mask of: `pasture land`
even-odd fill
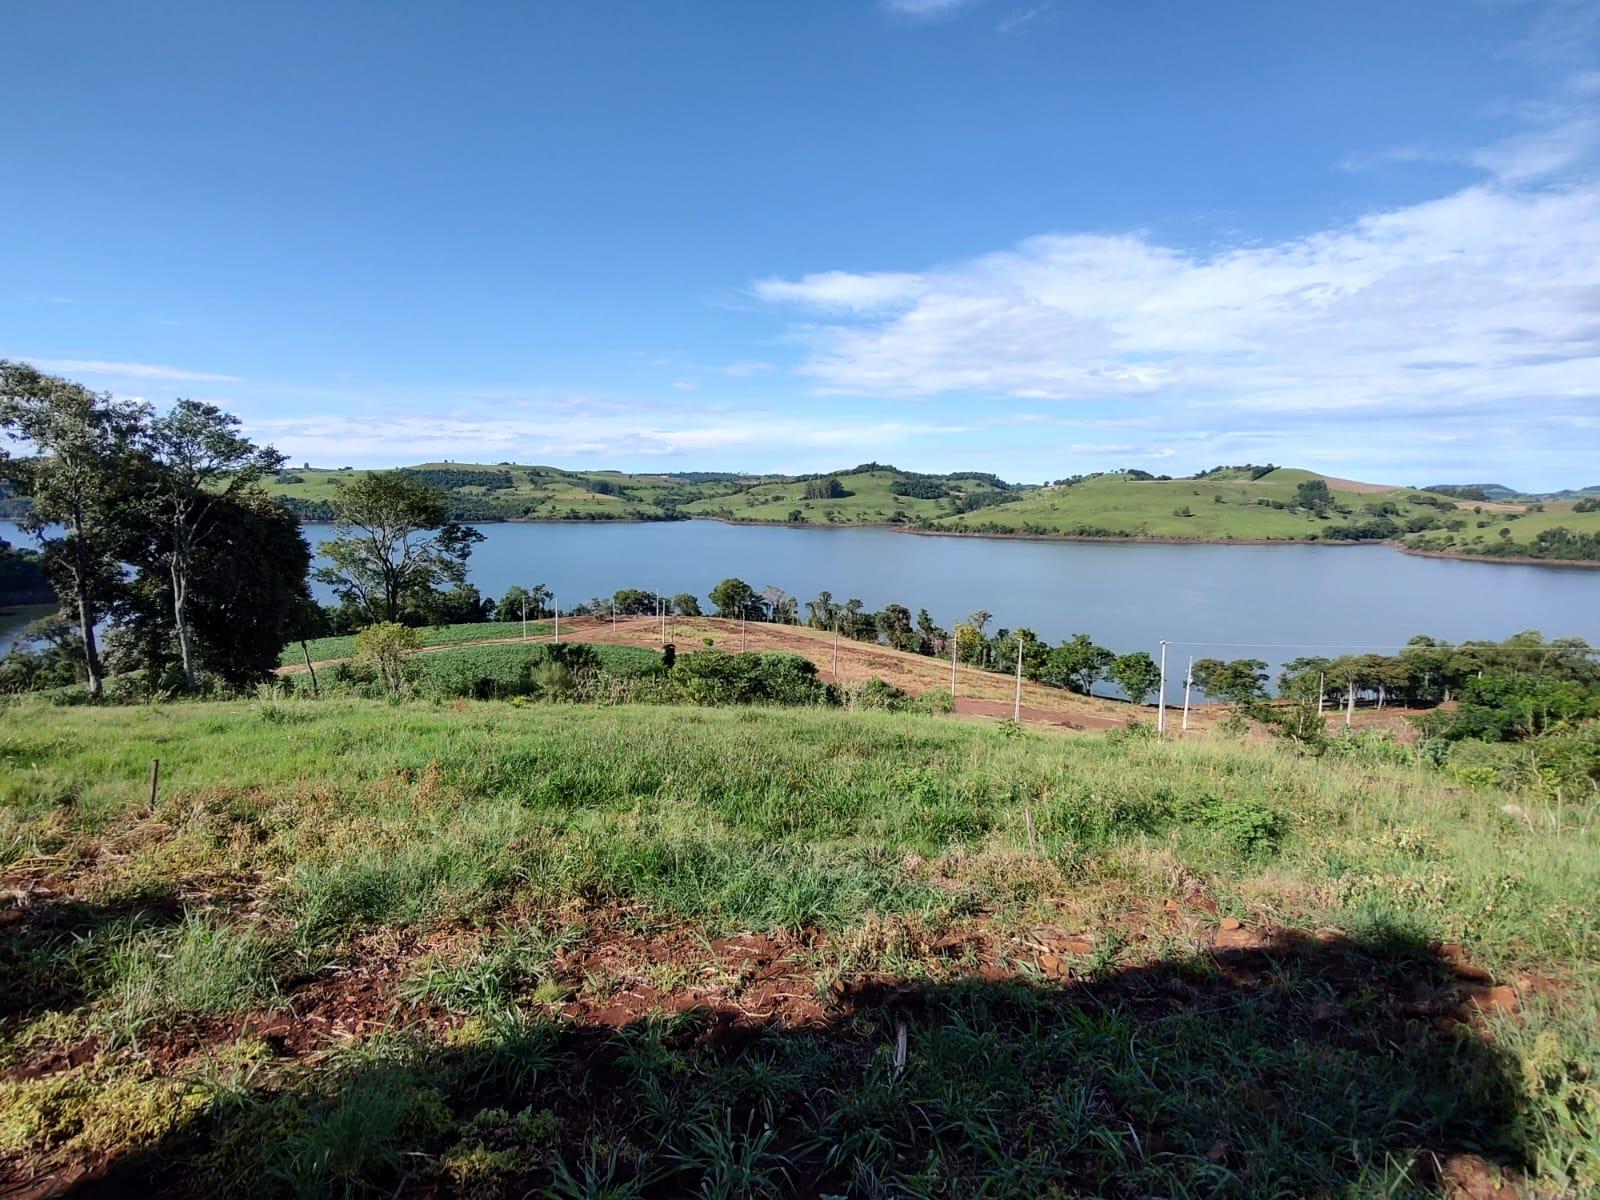
[[[94,709],[25,704],[6,710],[0,759],[0,1180],[179,1196],[350,1194],[633,1196],[1449,1195],[1502,1183],[1526,1196],[1577,1197],[1599,1189],[1600,843],[1592,799],[1490,789],[1422,765],[1404,746],[1366,734],[1320,760],[1230,740],[1160,741],[1138,731],[1079,737],[908,715],[833,711],[270,699]]]

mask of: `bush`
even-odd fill
[[[798,654],[771,652],[727,653],[715,650],[702,650],[677,658],[672,671],[672,681],[681,696],[692,703],[711,705],[734,704],[815,705],[829,703],[833,698],[831,689],[817,678],[816,664]]]

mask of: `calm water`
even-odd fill
[[[634,524],[488,524],[471,560],[471,581],[493,598],[513,584],[545,583],[565,608],[624,586],[705,595],[722,577],[739,576],[758,589],[771,583],[805,600],[827,587],[839,601],[858,596],[871,609],[892,602],[927,608],[941,626],[983,607],[996,616],[992,628],[1026,626],[1052,642],[1081,631],[1118,652],[1144,648],[1155,654],[1163,638],[1173,643],[1177,676],[1187,655],[1255,656],[1276,664],[1314,649],[1383,649],[1423,632],[1452,639],[1499,638],[1528,628],[1600,641],[1600,571],[1462,562],[1407,556],[1387,547],[1217,546],[1063,542],[917,536],[876,529],[809,530],[693,522]],[[306,526],[313,547],[331,535],[328,526]],[[0,537],[23,544],[15,527],[0,522]]]

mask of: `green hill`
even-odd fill
[[[971,512],[939,521],[938,529],[963,532],[1226,541],[1365,540],[1397,536],[1413,525],[1447,521],[1456,515],[1454,500],[1406,488],[1358,490],[1331,485],[1331,505],[1309,508],[1297,497],[1300,485],[1326,478],[1308,471],[1279,468],[1257,477],[1244,470],[1227,470],[1189,479],[1145,479],[1119,473],[1090,476],[1077,482],[1030,491],[1002,507]]]
[[[813,524],[901,524],[916,520],[935,520],[954,516],[966,507],[1006,503],[1022,490],[987,474],[922,475],[879,464],[866,464],[854,470],[831,475],[786,477],[750,484],[734,494],[702,499],[684,507],[688,514],[729,520]],[[837,483],[837,489],[828,489],[829,480]],[[843,494],[826,495],[831,490]]]
[[[550,467],[503,464],[490,465],[437,462],[401,468],[445,492],[451,501],[452,515],[459,520],[654,520],[674,518],[685,504],[704,497],[727,494],[742,485],[723,478],[694,480],[667,475],[633,474],[611,471],[572,472]],[[302,467],[283,470],[268,486],[270,491],[288,501],[305,520],[332,519],[331,504],[340,482],[367,473],[361,470]]]

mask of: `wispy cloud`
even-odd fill
[[[1050,8],[1050,4],[1042,4],[1030,8],[1019,10],[1002,19],[996,26],[996,32],[1003,34],[1012,34],[1017,32],[1037,18]]]
[[[42,370],[66,375],[116,379],[159,380],[179,382],[239,382],[239,377],[227,374],[201,371],[158,364],[97,360],[35,358],[31,357],[26,360]]]
[[[982,0],[881,0],[883,8],[892,13],[897,15],[927,20],[945,17]]]

